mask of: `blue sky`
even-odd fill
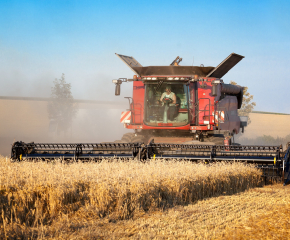
[[[71,82],[73,97],[81,99],[91,99],[111,101],[125,101],[122,97],[131,96],[132,87],[131,83],[122,85],[121,97],[114,97],[114,86],[110,80],[121,77],[132,77],[133,73],[115,56],[115,52],[135,57],[143,66],[154,65],[168,65],[177,55],[183,58],[182,65],[195,65],[216,66],[232,52],[244,55],[244,59],[222,78],[225,82],[234,81],[241,85],[249,87],[249,92],[254,95],[254,99],[257,105],[255,110],[290,113],[289,95],[290,79],[290,1],[151,1],[25,1],[10,1],[0,0],[0,96],[17,96],[48,97],[53,80],[65,73],[67,82]]]

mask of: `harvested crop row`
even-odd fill
[[[135,213],[158,209],[163,209],[177,205],[192,203],[201,199],[222,194],[231,194],[261,185],[261,172],[253,167],[240,163],[217,163],[208,165],[174,161],[154,161],[143,163],[134,160],[127,162],[115,160],[96,163],[81,163],[63,164],[57,161],[53,163],[40,162],[36,163],[29,162],[11,163],[10,159],[0,158],[0,176],[2,216],[1,226],[14,224],[30,226],[36,226],[50,223],[62,214],[69,214],[83,207],[92,209],[96,216],[103,217],[109,215],[117,219],[127,219],[133,217]]]

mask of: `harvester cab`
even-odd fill
[[[149,143],[153,138],[155,143],[192,143],[197,140],[201,142],[205,140],[214,144],[230,144],[231,137],[245,127],[247,119],[241,119],[238,115],[237,110],[242,106],[243,92],[243,88],[237,85],[225,84],[221,78],[244,57],[238,54],[232,53],[222,62],[216,67],[192,66],[180,66],[181,58],[177,57],[169,66],[150,66],[144,67],[136,60],[132,57],[116,54],[135,74],[132,79],[120,78],[112,82],[116,84],[116,89],[115,94],[120,96],[120,85],[124,82],[133,82],[133,96],[129,100],[129,111],[122,112],[121,117],[121,123],[123,123],[125,128],[134,130],[134,133],[124,135],[121,142],[140,142]]]

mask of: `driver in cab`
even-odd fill
[[[167,103],[171,106],[175,106],[176,102],[176,97],[175,93],[171,92],[171,86],[167,86],[164,93],[162,94],[160,99],[159,101],[163,103]]]
[[[168,119],[172,121],[174,120],[174,118],[176,111],[176,95],[171,90],[171,86],[169,85],[167,85],[164,93],[162,94],[160,99],[159,102],[161,102],[163,107],[161,110],[161,115],[163,111],[163,123],[167,123],[168,121]]]

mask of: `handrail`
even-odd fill
[[[207,110],[208,112],[209,112],[209,115],[204,114],[204,116],[209,116],[209,120],[211,115],[210,113],[211,109],[211,103],[210,98],[199,98],[196,104],[196,105],[198,108],[198,113],[196,117],[198,118],[197,122],[199,126],[199,114],[200,112],[204,112],[206,113]],[[206,104],[203,110],[200,109],[200,103],[199,105],[200,100],[201,100],[204,99],[209,101],[209,104]],[[208,108],[210,109],[206,110],[206,109],[208,105],[210,107]]]

